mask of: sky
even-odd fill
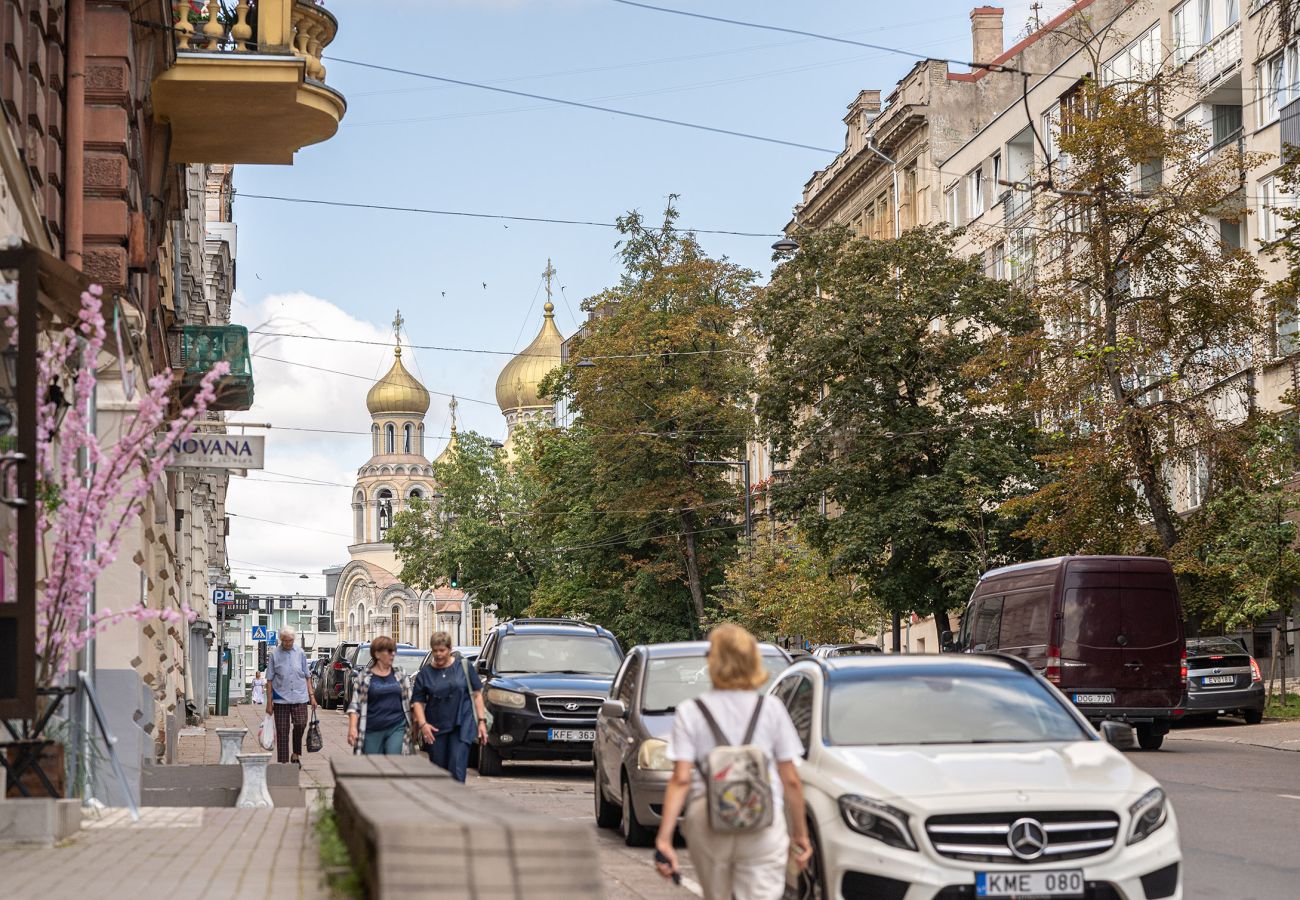
[[[805,181],[844,145],[844,110],[862,88],[889,91],[916,57],[646,10],[611,0],[327,0],[339,22],[338,38],[325,50],[326,83],[346,96],[349,109],[335,138],[299,152],[292,166],[237,166],[234,217],[238,227],[237,282],[233,320],[258,331],[326,339],[253,334],[255,404],[231,420],[268,425],[265,470],[232,480],[226,507],[233,520],[227,546],[233,578],[253,593],[323,593],[322,568],[346,562],[351,529],[350,486],[370,454],[366,391],[391,363],[391,322],[400,308],[406,343],[476,351],[407,350],[403,360],[432,393],[426,453],[432,459],[446,442],[449,394],[459,397],[459,426],[503,439],[506,425],[493,399],[495,379],[511,353],[525,347],[541,325],[542,271],[554,262],[557,325],[568,336],[582,318],[581,301],[616,282],[621,269],[612,228],[453,217],[258,199],[251,195],[611,223],[631,209],[657,219],[670,195],[677,193],[681,227],[762,233],[768,237],[700,234],[703,249],[768,275],[772,241],[789,219]],[[645,0],[653,5],[830,35],[957,60],[970,59],[970,0],[888,3],[881,0]],[[367,68],[355,62],[407,70],[774,138],[825,150],[798,148],[656,123]],[[1032,0],[1003,4],[1006,47],[1024,35]],[[1044,0],[1043,21],[1064,7],[1062,0]]]

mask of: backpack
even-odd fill
[[[773,823],[774,817],[769,753],[751,743],[763,706],[763,698],[760,694],[741,745],[731,745],[702,699],[697,699],[696,704],[713,734],[716,746],[698,763],[704,783],[710,826],[716,832],[747,833],[765,829]]]

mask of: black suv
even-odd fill
[[[591,760],[597,716],[624,655],[615,637],[604,628],[572,619],[530,618],[513,620],[496,626],[488,635],[475,665],[484,682],[484,697],[492,719],[487,744],[480,749],[477,767],[482,776],[500,775],[503,760]]]

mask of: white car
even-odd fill
[[[786,896],[882,900],[959,900],[963,898],[1077,898],[1081,900],[1152,900],[1181,897],[1181,854],[1175,815],[1158,783],[1127,760],[1120,750],[1137,745],[1130,726],[1103,722],[1104,741],[1066,698],[1019,659],[995,656],[874,654],[870,656],[804,660],[785,671],[770,691],[787,706],[807,751],[799,765],[815,849],[814,860]]]

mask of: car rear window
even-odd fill
[[[616,644],[610,639],[594,635],[535,634],[525,635],[517,634],[503,637],[496,663],[496,671],[500,674],[548,673],[614,675],[620,666],[622,657]]]
[[[700,695],[712,687],[707,668],[707,659],[702,655],[650,659],[642,696],[642,713],[647,714],[665,714],[673,712],[679,705]],[[783,656],[773,653],[762,655],[763,663],[768,672],[767,682],[758,690],[765,691],[788,664]]]
[[[1224,639],[1223,640],[1192,642],[1188,642],[1188,655],[1193,656],[1222,655],[1242,655],[1247,653],[1243,647],[1230,640]]]
[[[942,669],[896,672],[868,669],[850,670],[832,679],[826,718],[828,738],[832,744],[855,746],[1051,742],[1088,740],[1091,736],[1054,695],[1034,677],[1022,671],[991,669],[958,673]]]

